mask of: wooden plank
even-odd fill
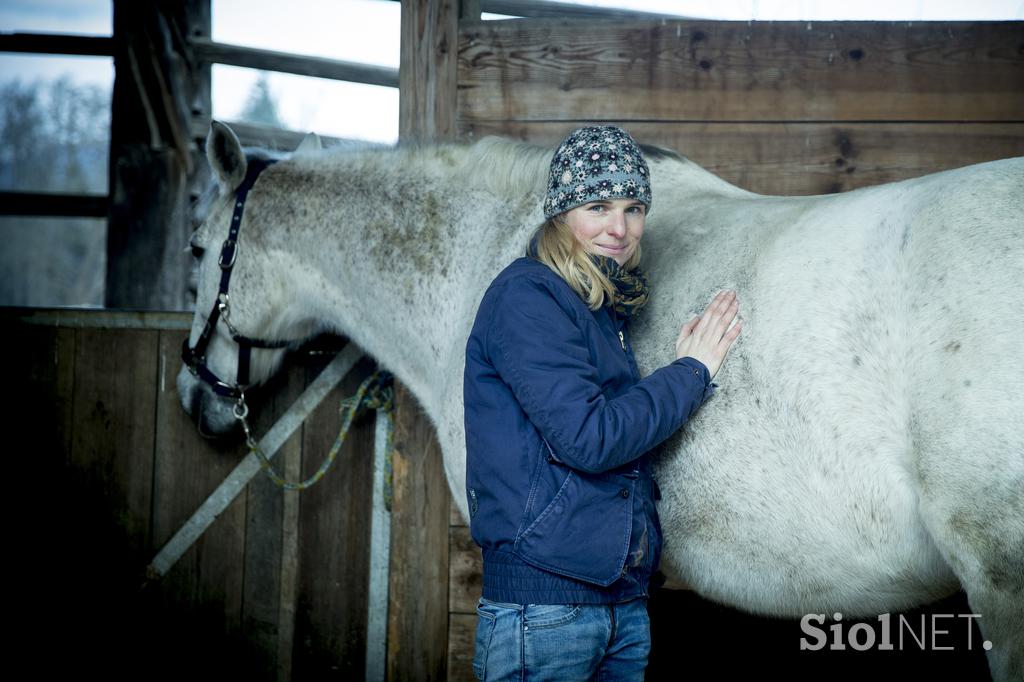
[[[432,426],[413,395],[395,380],[394,450],[392,454],[393,489],[388,622],[388,679],[445,679],[447,666],[448,602],[448,526],[450,494],[444,473],[443,460]],[[400,80],[400,139],[401,143],[442,141],[454,138],[455,126],[459,0],[407,0],[402,4]]]
[[[472,540],[469,527],[462,525],[449,526],[449,559],[450,571],[449,594],[449,613],[475,614],[476,603],[482,593],[482,557],[480,547]]]
[[[832,193],[925,175],[933,172],[1006,157],[1024,155],[1024,123],[969,124],[937,123],[749,123],[621,122],[639,142],[657,144],[677,150],[707,170],[740,187],[763,194],[800,195]],[[554,147],[567,132],[584,121],[565,122],[508,122],[460,123],[461,134],[473,138],[495,133]]]
[[[35,216],[103,217],[107,217],[109,197],[105,195],[86,195],[60,194],[45,192],[0,192],[0,215]]]
[[[280,588],[279,611],[277,619],[278,634],[277,651],[277,672],[276,679],[283,682],[293,679],[293,659],[295,647],[295,627],[299,589],[300,495],[283,495],[282,508],[282,531],[280,573]],[[289,480],[298,480],[302,474],[301,440],[297,457],[290,451],[282,454],[279,471]]]
[[[472,670],[472,661],[474,653],[477,621],[478,617],[474,609],[473,614],[452,614],[450,617],[448,635],[449,650],[448,657],[448,675],[447,679],[451,682],[458,681],[470,682],[476,679]]]
[[[73,404],[72,399],[75,353],[75,330],[23,325],[16,320],[4,318],[0,322],[0,332],[5,340],[4,348],[9,357],[17,359],[11,365],[7,385],[9,394],[18,398],[9,402],[6,408],[11,425],[32,425],[30,430],[16,428],[11,431],[14,437],[14,452],[33,452],[32,465],[39,468],[34,472],[43,479],[62,474],[68,462],[71,449]]]
[[[31,33],[9,33],[0,35],[0,52],[14,52],[48,54],[107,56],[113,55],[113,41],[110,37]]]
[[[365,414],[352,424],[347,438],[330,472],[313,487],[303,492],[300,501],[299,586],[293,666],[295,679],[357,679],[363,677],[365,670],[366,638],[372,496],[374,414]],[[364,357],[310,417],[303,429],[303,476],[312,475],[321,464],[337,436],[341,421],[339,410],[341,400],[353,394],[375,366]]]
[[[481,20],[481,0],[459,0],[459,21],[460,25],[469,22],[477,22]]]
[[[150,330],[190,330],[193,317],[192,313],[178,312],[142,311],[67,308],[29,308],[1,307],[0,318],[4,323],[10,320],[25,325],[58,327],[74,329],[127,329]]]
[[[290,679],[291,650],[293,645],[294,619],[282,621],[282,614],[294,613],[295,585],[297,511],[286,506],[297,507],[298,493],[284,491],[263,473],[259,473],[247,487],[242,614],[242,632],[248,640],[257,646],[262,656],[262,666],[267,678]],[[274,378],[261,392],[266,397],[258,411],[254,411],[251,424],[255,435],[260,438],[293,403],[305,389],[305,372],[290,366],[285,373]],[[281,447],[272,461],[277,471],[283,472],[288,481],[297,481],[300,477],[302,434],[299,428]]]
[[[388,588],[390,568],[390,545],[391,515],[388,502],[385,498],[386,489],[390,486],[389,473],[390,469],[392,417],[386,410],[377,410],[374,419],[374,437],[370,563],[367,589],[368,593],[366,671],[365,682],[385,682],[387,678],[387,634]]]
[[[205,441],[180,405],[175,378],[181,366],[179,358],[181,344],[187,332],[160,331],[158,396],[155,452],[156,478],[154,486],[153,548],[161,547],[232,470],[245,451],[241,444],[227,445]],[[246,518],[246,500],[244,495],[238,497],[172,568],[161,584],[163,596],[175,609],[207,614],[203,627],[222,636],[241,632],[243,570]]]
[[[401,22],[400,95],[399,111],[400,139],[406,142],[415,140],[428,141],[451,139],[455,131],[456,75],[456,53],[458,45],[458,0],[410,0],[403,2]]]
[[[77,334],[73,396],[74,423],[70,463],[77,471],[82,472],[89,487],[106,501],[114,518],[118,518],[132,547],[141,550],[149,545],[153,474],[153,451],[158,331],[80,330]]]
[[[1024,117],[1024,53],[1020,52],[1024,22],[730,22],[681,20],[660,22],[587,22],[563,20],[514,20],[467,25],[459,36],[458,117],[468,122],[505,120],[532,121],[577,119],[582,111],[591,120],[649,121],[656,120],[691,121],[1021,121]]]
[[[429,420],[408,388],[396,382],[395,448],[393,454],[394,498],[392,512],[391,572],[388,641],[388,679],[445,679],[447,659],[448,607],[448,526],[450,494],[447,487],[441,452]]]
[[[679,15],[673,15],[614,8],[598,7],[544,0],[478,0],[484,12],[520,17],[543,18],[602,19],[608,20],[669,19],[678,19]]]
[[[190,42],[199,60],[206,63],[217,63],[271,71],[390,87],[399,87],[398,69],[375,65],[301,55],[216,42],[194,37]]]
[[[222,121],[232,129],[243,147],[248,146],[291,152],[296,149],[308,133],[262,125],[233,121]],[[317,134],[324,148],[347,145],[357,148],[369,148],[376,144],[363,141]],[[190,126],[192,137],[203,142],[209,133],[211,122],[210,116],[192,119]],[[390,146],[380,143],[381,148]]]

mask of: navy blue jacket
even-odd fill
[[[466,485],[472,538],[482,548],[484,569],[483,596],[491,600],[515,603],[613,603],[648,594],[649,580],[660,560],[662,537],[654,501],[657,491],[650,469],[650,451],[676,431],[714,390],[707,368],[695,358],[683,357],[641,379],[629,341],[628,322],[607,305],[593,312],[559,275],[535,259],[522,257],[507,266],[484,293],[466,349],[464,392],[467,463]]]

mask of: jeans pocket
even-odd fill
[[[527,604],[524,609],[524,625],[531,629],[551,628],[570,623],[576,620],[580,613],[581,608],[579,604]]]
[[[496,622],[496,616],[478,607],[478,620],[475,638],[475,648],[472,663],[472,670],[477,680],[485,680],[486,667],[489,649]]]

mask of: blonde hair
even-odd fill
[[[609,279],[593,262],[580,242],[576,239],[564,217],[564,213],[549,218],[535,231],[536,253],[531,255],[545,264],[564,279],[592,310],[598,310],[606,300],[611,300],[616,289]],[[636,243],[634,252],[623,266],[627,271],[639,266],[641,255],[640,243]]]

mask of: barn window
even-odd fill
[[[58,9],[30,2],[6,2],[0,9],[0,30],[35,33],[18,42],[18,36],[9,36],[8,51],[0,56],[0,191],[3,195],[0,238],[6,247],[0,252],[0,305],[41,306],[103,306],[106,253],[106,223],[111,114],[110,101],[114,74],[112,57],[102,55],[112,30],[112,4],[104,0],[64,3]]]
[[[256,5],[242,0],[213,0],[212,8],[212,38],[215,43],[273,51],[292,58],[299,55],[336,61],[336,77],[321,78],[295,73],[264,71],[239,65],[215,64],[212,71],[212,93],[213,115],[216,119],[320,134],[324,136],[394,143],[398,137],[398,88],[363,80],[361,72],[397,70],[399,63],[400,3],[375,0],[351,0],[341,3],[327,3],[305,0],[289,3],[265,3]],[[341,63],[354,67],[349,76]],[[263,69],[274,66],[272,58]]]
[[[398,136],[398,88],[271,72],[225,65],[214,65],[212,71],[214,119],[305,132],[315,132],[323,136],[388,143],[396,143]]]

